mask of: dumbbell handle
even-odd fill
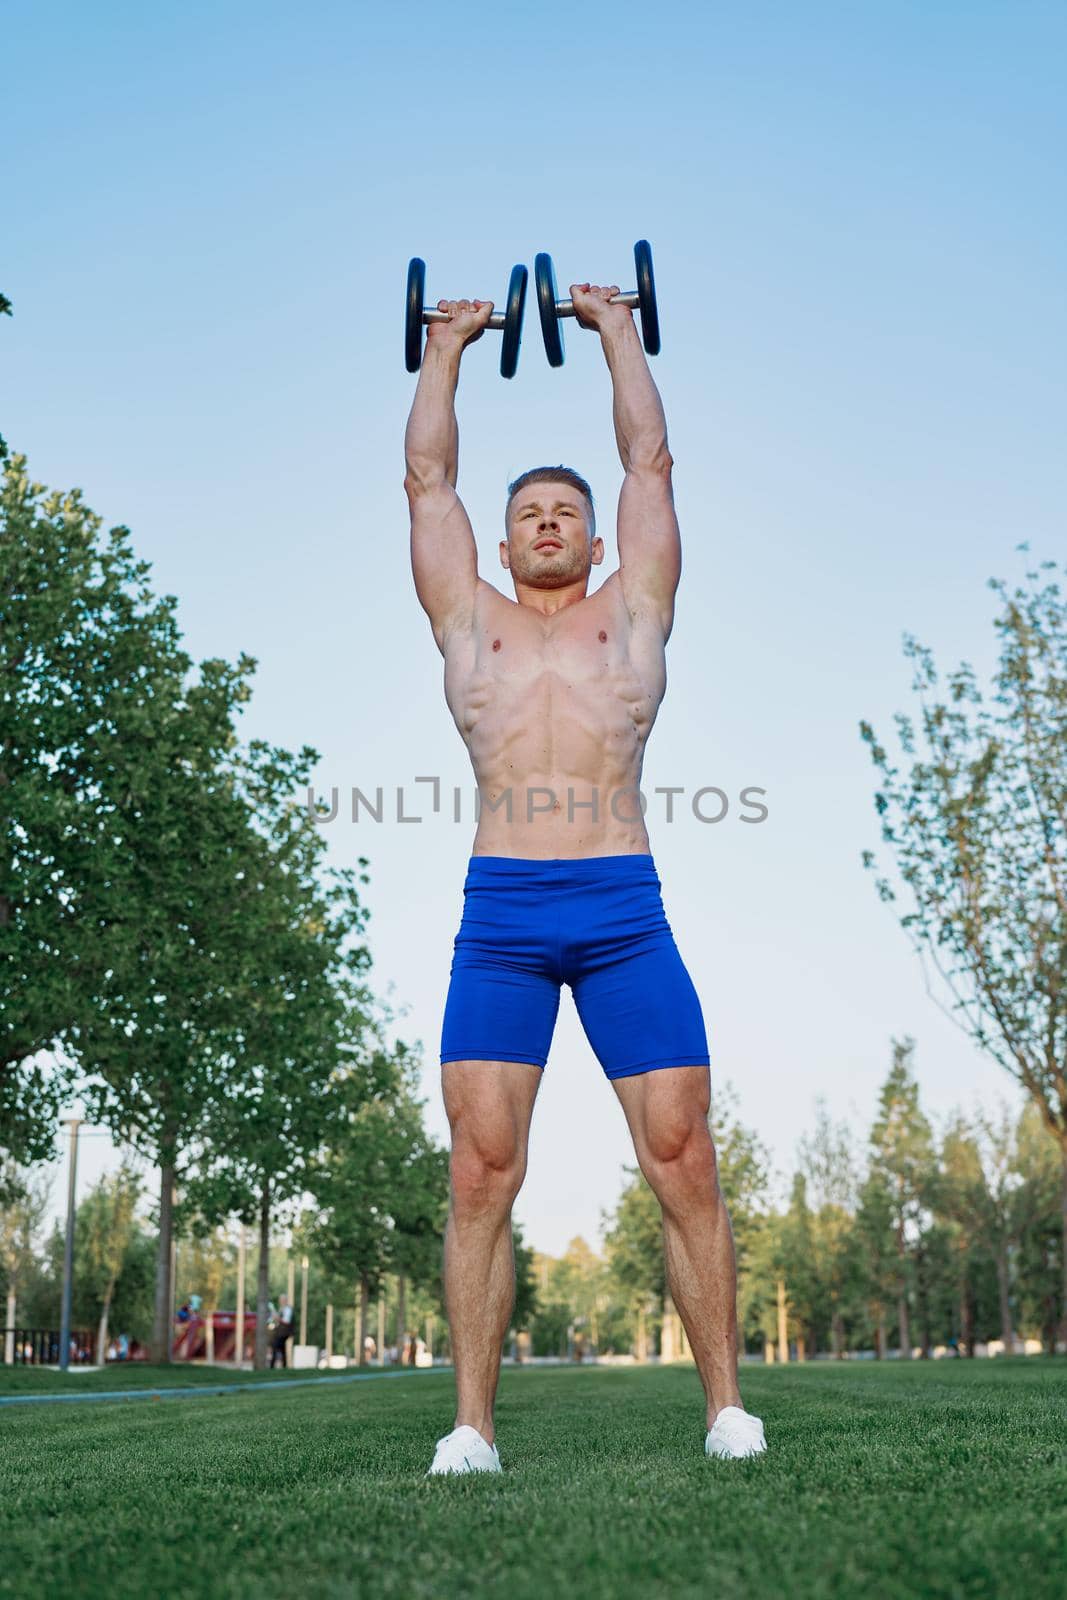
[[[424,307],[422,315],[423,324],[446,322],[451,320],[450,314],[433,307]],[[637,290],[618,294],[608,303],[622,305],[635,309],[639,307],[640,301]],[[556,315],[560,317],[573,317],[577,315],[572,299],[566,298],[555,302]],[[505,318],[503,314],[493,312],[487,323],[488,328],[502,331],[505,325]]]
[[[422,317],[423,324],[446,322],[451,320],[450,313],[442,312],[435,307],[424,307]],[[489,328],[500,331],[504,330],[506,318],[503,314],[494,312],[490,317],[487,324]]]
[[[607,303],[626,306],[633,309],[639,308],[640,298],[637,291],[623,292],[615,296]],[[577,315],[572,299],[566,298],[555,301],[555,310],[558,317],[573,317]]]

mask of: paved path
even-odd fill
[[[362,1372],[330,1376],[259,1381],[237,1381],[220,1384],[202,1384],[126,1390],[0,1395],[0,1406],[9,1405],[184,1398],[253,1391],[260,1393],[295,1387],[316,1386],[389,1378],[415,1377],[416,1373],[410,1370]]]

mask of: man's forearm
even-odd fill
[[[428,341],[405,434],[406,477],[415,489],[428,487],[444,479],[454,487],[457,481],[458,461],[458,426],[455,409],[455,397],[458,384],[461,350],[454,347],[440,347]]]
[[[613,384],[613,417],[619,453],[625,470],[662,466],[670,463],[665,415],[659,393],[652,377],[632,317],[603,332],[602,343]]]

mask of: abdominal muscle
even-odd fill
[[[472,854],[548,859],[651,852],[638,792],[645,744],[661,698],[662,645],[639,672],[615,615],[608,650],[584,618],[575,614],[566,629],[546,638],[508,630],[497,652],[489,635],[501,636],[500,618],[446,667],[446,690],[451,710],[469,751],[478,786],[479,814]]]

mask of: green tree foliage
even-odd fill
[[[417,1059],[401,1044],[391,1052],[380,1051],[371,1064],[371,1075],[350,1083],[351,1098],[345,1113],[332,1127],[329,1143],[310,1172],[308,1186],[316,1201],[315,1214],[308,1233],[332,1283],[359,1291],[361,1319],[365,1320],[368,1302],[394,1264],[410,1267],[417,1244],[425,1263],[431,1234],[441,1238],[447,1199],[447,1155],[432,1143],[424,1128],[420,1103],[416,1097]],[[362,1356],[364,1332],[358,1344]]]
[[[106,1356],[111,1308],[118,1283],[137,1232],[136,1209],[141,1190],[140,1178],[130,1166],[124,1164],[116,1173],[103,1177],[78,1207],[76,1240],[82,1292],[89,1291],[98,1303],[96,1361],[102,1365]]]
[[[538,1291],[534,1267],[535,1251],[525,1243],[522,1228],[513,1221],[512,1228],[512,1241],[515,1266],[515,1298],[512,1316],[512,1325],[515,1330],[523,1330],[529,1327],[538,1310]]]
[[[4,1330],[13,1330],[17,1324],[20,1298],[29,1281],[35,1277],[40,1229],[48,1198],[48,1183],[40,1172],[20,1169],[8,1159],[0,1167],[0,1279],[3,1283],[5,1317]],[[5,1347],[3,1359],[9,1360],[13,1352]]]
[[[352,943],[363,931],[366,917],[353,871],[326,871],[320,862],[326,848],[321,828],[290,800],[296,775],[293,759],[259,744],[242,768],[256,823],[241,841],[256,888],[244,915],[244,965],[220,1073],[207,1104],[190,1175],[184,1188],[186,1204],[210,1225],[235,1215],[258,1226],[256,1367],[266,1365],[271,1226],[278,1207],[293,1207],[305,1192],[313,1166],[328,1139],[333,1122],[352,1108],[362,1087],[374,1094],[373,1049],[378,1037],[363,976],[370,961],[364,945]]]
[[[971,665],[963,662],[942,684],[931,650],[907,635],[904,652],[914,665],[913,688],[919,699],[918,725],[903,713],[894,718],[904,765],[897,767],[869,724],[860,725],[880,777],[876,804],[909,906],[900,919],[924,965],[950,1003],[950,1015],[1025,1088],[1060,1145],[1062,1172],[1061,1316],[1067,1329],[1067,774],[1067,597],[1048,574],[1060,569],[1047,560],[1012,592],[1002,580],[989,580],[1002,605],[995,624],[1001,654],[991,688],[984,692]],[[883,900],[896,902],[897,890],[883,874],[876,883]],[[877,867],[869,850],[864,865]]]
[[[49,493],[29,477],[24,456],[8,458],[1,444],[4,471],[0,493],[0,805],[0,995],[0,1145],[25,1159],[43,1159],[51,1153],[54,1122],[71,1073],[65,1056],[50,1052],[74,1049],[92,1027],[100,994],[126,995],[135,984],[142,950],[133,932],[145,908],[130,899],[125,818],[133,793],[153,788],[158,761],[152,736],[156,705],[173,702],[189,664],[179,649],[173,599],[152,596],[145,567],[134,555],[127,530],[117,527],[103,537],[100,520],[84,504],[78,491]]]
[[[656,1197],[638,1168],[626,1168],[628,1181],[605,1231],[605,1247],[610,1279],[627,1308],[634,1310],[655,1301],[662,1305],[666,1284],[661,1212]]]
[[[808,1270],[824,1313],[828,1312],[829,1339],[834,1355],[842,1356],[845,1346],[845,1322],[857,1289],[857,1257],[853,1220],[857,1199],[857,1161],[850,1129],[843,1123],[834,1124],[821,1101],[817,1102],[815,1130],[800,1142],[800,1161],[811,1203],[811,1255]],[[816,1316],[811,1325],[812,1349],[824,1336],[825,1318]]]
[[[915,1293],[925,1291],[921,1277],[923,1236],[928,1220],[928,1206],[934,1163],[934,1145],[931,1127],[919,1104],[919,1089],[913,1073],[914,1040],[893,1041],[893,1063],[880,1093],[878,1114],[870,1134],[870,1168],[890,1199],[891,1230],[896,1253],[896,1302],[898,1335],[901,1352],[907,1357],[912,1352],[911,1303]]]

